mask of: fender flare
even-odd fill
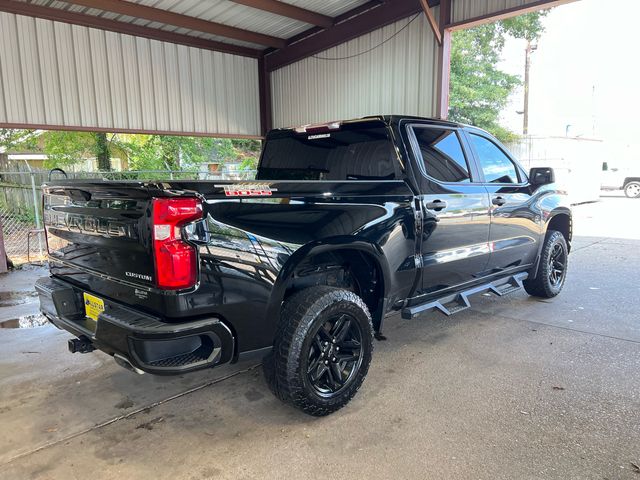
[[[562,206],[558,206],[552,210],[546,219],[543,225],[543,230],[541,235],[541,239],[536,258],[536,260],[530,272],[529,277],[531,279],[536,279],[538,270],[545,239],[548,231],[548,227],[552,220],[554,218],[559,215],[566,215],[569,217],[570,225],[570,235],[572,238],[572,214],[570,208]]]
[[[629,183],[636,182],[640,182],[640,177],[636,176],[631,176],[629,177],[625,177],[624,181],[623,182],[622,189],[624,189]]]
[[[546,219],[544,225],[544,229],[543,233],[545,236],[548,230],[548,227],[552,220],[559,215],[564,215],[568,216],[569,220],[570,230],[570,237],[572,237],[572,213],[569,207],[562,206],[558,206],[551,211],[549,215]]]
[[[287,282],[299,264],[306,258],[323,253],[340,250],[355,250],[369,254],[375,261],[382,275],[383,290],[382,298],[386,298],[391,280],[391,274],[387,260],[379,246],[365,240],[355,239],[351,237],[335,237],[328,239],[311,242],[302,246],[291,255],[279,273],[274,283],[267,309],[267,318],[276,324],[280,314],[281,306],[285,296]]]

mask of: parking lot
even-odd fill
[[[386,341],[376,342],[373,363],[360,393],[346,408],[326,418],[311,418],[278,402],[268,390],[256,361],[178,377],[138,376],[119,367],[105,354],[70,355],[66,350],[67,334],[49,326],[26,329],[0,329],[0,479],[93,478],[215,479],[234,478],[472,478],[481,479],[576,478],[611,479],[640,478],[640,201],[610,194],[598,203],[575,206],[574,241],[565,291],[553,300],[534,299],[521,292],[502,298],[476,296],[471,309],[449,318],[433,313],[408,322],[395,317],[386,322]]]

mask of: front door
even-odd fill
[[[407,128],[419,169],[417,173],[421,190],[418,200],[423,219],[423,228],[419,244],[422,269],[422,288],[418,294],[429,294],[472,281],[485,269],[490,253],[488,245],[490,222],[488,193],[482,185],[474,182],[474,173],[470,167],[458,129],[415,123]]]
[[[623,185],[625,175],[618,167],[614,165],[610,165],[609,162],[603,162],[602,166],[601,181],[601,188],[606,189],[621,189]]]
[[[469,142],[476,157],[480,172],[484,179],[484,185],[489,194],[491,203],[491,228],[489,241],[492,252],[488,269],[495,273],[528,265],[534,262],[538,251],[536,247],[542,231],[542,221],[534,203],[536,199],[531,194],[525,173],[500,145],[481,132],[469,131],[467,135]]]

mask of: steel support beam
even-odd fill
[[[437,98],[437,118],[447,119],[449,107],[450,75],[451,37],[453,31],[469,28],[536,11],[570,3],[577,0],[540,0],[524,5],[501,10],[455,23],[451,22],[451,0],[440,0],[440,28],[442,39],[438,54],[438,75]]]
[[[264,57],[260,57],[258,60],[259,78],[259,97],[261,133],[264,137],[272,128],[273,122],[272,118],[273,118],[271,92],[270,72],[267,71]]]
[[[8,123],[0,122],[0,128],[5,129],[27,129],[44,130],[67,131],[94,132],[116,133],[160,135],[182,136],[203,137],[227,138],[234,139],[261,139],[262,135],[217,133],[190,131],[176,131],[122,128],[112,127],[101,127],[77,125],[58,125],[46,124],[24,123]]]
[[[261,54],[260,50],[200,38],[137,25],[103,18],[91,15],[76,13],[55,8],[47,7],[10,0],[0,0],[0,11],[27,16],[115,32],[199,48],[254,58],[258,58]]]
[[[333,18],[319,13],[276,0],[232,0],[233,2],[275,14],[314,25],[327,28],[333,25]]]
[[[265,58],[267,71],[272,71],[308,57],[327,49],[343,43],[422,11],[420,3],[416,0],[390,0],[367,11],[303,39],[286,47],[267,54]]]
[[[366,3],[359,6],[333,19],[333,25],[338,24],[348,20],[366,11],[379,6],[380,4],[384,3],[384,0],[371,0]],[[320,32],[325,29],[321,27],[313,27],[298,34],[288,39],[287,44],[291,45]],[[267,53],[271,53],[275,50],[264,52]]]
[[[448,118],[449,102],[450,78],[451,40],[451,29],[445,27],[451,22],[451,0],[440,0],[439,24],[438,29],[440,34],[441,40],[438,50],[438,62],[437,66],[438,70],[437,92],[436,99],[436,116],[441,119],[445,120]]]
[[[286,46],[286,41],[280,38],[246,30],[202,19],[136,3],[120,0],[66,0],[72,4],[88,7],[119,14],[166,24],[246,42],[254,43],[271,47],[280,48]]]
[[[429,23],[433,33],[439,45],[442,45],[442,35],[437,21],[436,20],[427,0],[420,0],[421,5]]]
[[[489,14],[476,17],[453,23],[448,23],[445,27],[453,31],[469,28],[488,23],[490,23],[539,10],[551,8],[570,3],[578,0],[539,0],[534,2],[524,5],[501,10]]]

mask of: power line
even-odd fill
[[[336,61],[345,60],[358,57],[366,54],[382,46],[387,43],[393,39],[401,33],[415,20],[421,15],[418,13],[407,22],[407,24],[394,34],[380,43],[362,52],[357,53],[352,55],[341,57],[323,57],[314,55],[311,57],[319,60]]]

